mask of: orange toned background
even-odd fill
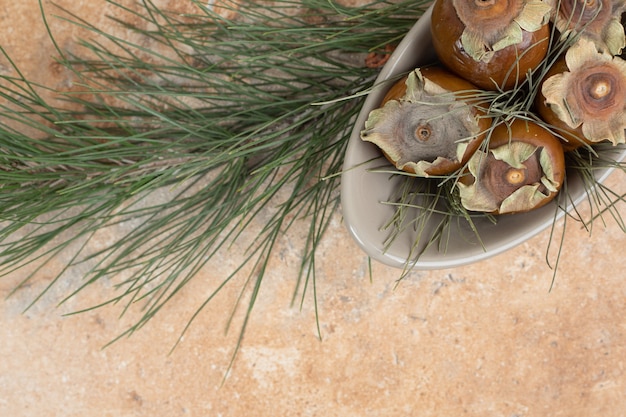
[[[214,282],[244,258],[236,247],[208,267],[150,323],[134,335],[102,350],[102,346],[127,328],[134,316],[119,318],[120,309],[114,306],[74,316],[62,314],[99,302],[102,293],[113,290],[103,281],[58,308],[56,304],[82,276],[70,276],[27,312],[22,311],[51,278],[43,270],[29,286],[4,299],[23,276],[18,273],[0,280],[0,416],[14,417],[187,416],[287,416],[360,417],[385,416],[618,417],[626,414],[626,234],[609,218],[606,227],[597,222],[591,236],[572,222],[568,223],[562,260],[553,290],[549,291],[553,271],[546,265],[545,254],[550,238],[548,231],[502,255],[471,266],[439,271],[415,271],[397,285],[400,271],[375,263],[370,283],[367,258],[354,243],[336,213],[320,249],[317,292],[322,340],[318,339],[311,293],[301,308],[290,305],[300,253],[296,249],[304,236],[296,231],[281,238],[240,351],[229,375],[221,385],[237,339],[240,313],[228,335],[223,332],[243,278],[235,281],[203,311],[175,351],[169,352],[193,310],[206,298]],[[0,43],[29,78],[54,88],[71,88],[71,74],[55,64],[36,0],[4,1],[0,10]],[[123,32],[104,17],[115,11],[102,0],[56,0],[60,4],[107,31],[123,36]],[[51,28],[62,48],[76,52],[79,30],[50,15]],[[190,11],[191,2],[159,0],[155,4]],[[609,186],[624,193],[623,175],[612,175]],[[92,244],[96,246],[115,237],[115,230],[103,231]],[[253,236],[263,225],[258,221],[246,232]],[[44,5],[51,15],[57,13],[47,0]],[[0,71],[11,71],[5,62],[0,61]]]

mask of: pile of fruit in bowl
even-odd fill
[[[603,210],[615,210],[611,196],[620,199],[620,193],[605,189],[604,181],[616,169],[626,172],[626,127],[625,0],[435,0],[391,54],[366,98],[346,150],[342,175],[342,204],[345,223],[357,243],[371,258],[406,270],[448,268],[481,261],[519,245],[564,218],[585,223],[590,220],[580,214],[579,205],[586,202],[593,206],[591,217]]]
[[[546,205],[558,194],[566,178],[566,152],[589,149],[600,143],[622,144],[626,142],[626,61],[619,56],[626,44],[621,18],[626,8],[626,2],[622,0],[436,0],[433,5],[430,25],[437,61],[415,69],[394,84],[385,95],[378,108],[370,112],[360,135],[362,140],[375,144],[396,168],[414,176],[436,178],[454,183],[453,194],[467,211],[497,214],[526,212]]]

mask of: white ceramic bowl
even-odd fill
[[[385,164],[376,145],[360,140],[360,133],[371,110],[377,108],[391,84],[382,82],[392,79],[415,68],[435,61],[430,30],[431,8],[420,18],[398,46],[381,72],[374,85],[384,84],[369,94],[358,117],[347,148],[342,174],[341,199],[345,222],[352,236],[371,258],[392,266],[403,268],[409,264],[416,269],[441,269],[459,266],[483,260],[505,251],[527,240],[549,227],[567,211],[587,198],[587,192],[581,180],[575,175],[569,175],[567,182],[568,198],[561,198],[561,203],[565,210],[559,209],[553,203],[528,213],[498,216],[496,224],[484,217],[477,219],[474,224],[480,237],[479,241],[467,222],[463,220],[451,226],[450,233],[445,251],[439,249],[436,245],[426,248],[416,260],[410,258],[424,246],[424,241],[411,251],[417,238],[415,230],[404,230],[389,247],[384,247],[390,231],[381,229],[394,213],[394,207],[380,203],[390,199],[402,178],[370,170]],[[611,149],[613,160],[623,160],[626,155],[624,147]],[[610,174],[611,169],[597,170],[596,177],[600,183]],[[442,216],[434,215],[429,223],[431,232]]]

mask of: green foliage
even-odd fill
[[[1,275],[30,270],[15,291],[28,284],[34,275],[62,253],[70,253],[70,261],[51,281],[46,290],[61,281],[67,271],[88,264],[82,283],[67,295],[72,298],[93,283],[124,272],[124,279],[100,306],[120,302],[123,311],[140,305],[140,319],[123,334],[128,336],[154,317],[203,267],[240,238],[243,229],[261,212],[271,213],[260,236],[248,244],[247,259],[211,288],[216,288],[188,323],[248,264],[253,271],[244,284],[253,288],[239,338],[240,343],[278,236],[288,231],[297,217],[310,221],[293,301],[315,286],[315,250],[338,202],[338,181],[345,148],[361,99],[341,100],[369,89],[378,71],[362,64],[365,54],[401,39],[429,2],[412,0],[396,3],[381,1],[353,8],[322,0],[260,2],[244,1],[233,10],[236,17],[228,20],[195,1],[196,13],[181,15],[157,8],[150,0],[141,1],[136,8],[109,1],[129,18],[116,21],[133,36],[120,38],[94,27],[80,17],[60,9],[61,17],[52,17],[42,8],[45,23],[58,18],[91,33],[74,55],[57,46],[57,59],[75,78],[73,90],[54,92],[63,105],[48,103],[40,93],[44,88],[25,79],[14,64],[14,75],[1,78],[0,157]],[[126,225],[116,240],[96,253],[87,251],[88,243],[99,230],[116,225]],[[166,198],[150,198],[167,188]]]

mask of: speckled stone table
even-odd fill
[[[545,260],[550,238],[548,230],[511,251],[481,263],[449,270],[415,271],[398,283],[399,271],[374,262],[370,281],[368,258],[350,238],[339,212],[335,214],[325,236],[318,257],[317,298],[322,341],[318,337],[311,291],[301,307],[290,305],[299,261],[297,248],[302,238],[297,232],[280,237],[279,250],[263,285],[238,356],[224,380],[237,339],[243,312],[236,313],[231,331],[225,334],[225,326],[245,276],[234,280],[197,318],[174,352],[169,352],[190,316],[212,290],[216,280],[245,256],[235,248],[222,252],[223,258],[207,266],[158,316],[138,332],[103,349],[104,345],[126,329],[134,315],[119,317],[120,309],[112,306],[68,317],[63,314],[98,303],[108,284],[101,282],[59,307],[55,307],[67,288],[62,282],[27,312],[22,311],[51,278],[42,270],[31,285],[5,299],[24,272],[0,279],[0,416],[22,417],[151,416],[309,416],[340,417],[391,416],[618,417],[626,414],[626,308],[625,257],[626,235],[610,217],[590,234],[573,221],[566,226],[564,248],[554,286],[550,289],[553,273]],[[27,76],[58,89],[72,80],[51,59],[51,50],[35,0],[5,3],[0,11],[0,42]],[[58,0],[61,5],[105,28],[110,24],[103,15],[113,11],[101,1]],[[77,29],[57,20],[50,21],[64,48],[72,48]],[[613,174],[609,181],[613,189],[624,192],[623,175]],[[155,3],[184,9],[191,4],[164,0]],[[253,222],[248,233],[253,234],[263,226]]]

